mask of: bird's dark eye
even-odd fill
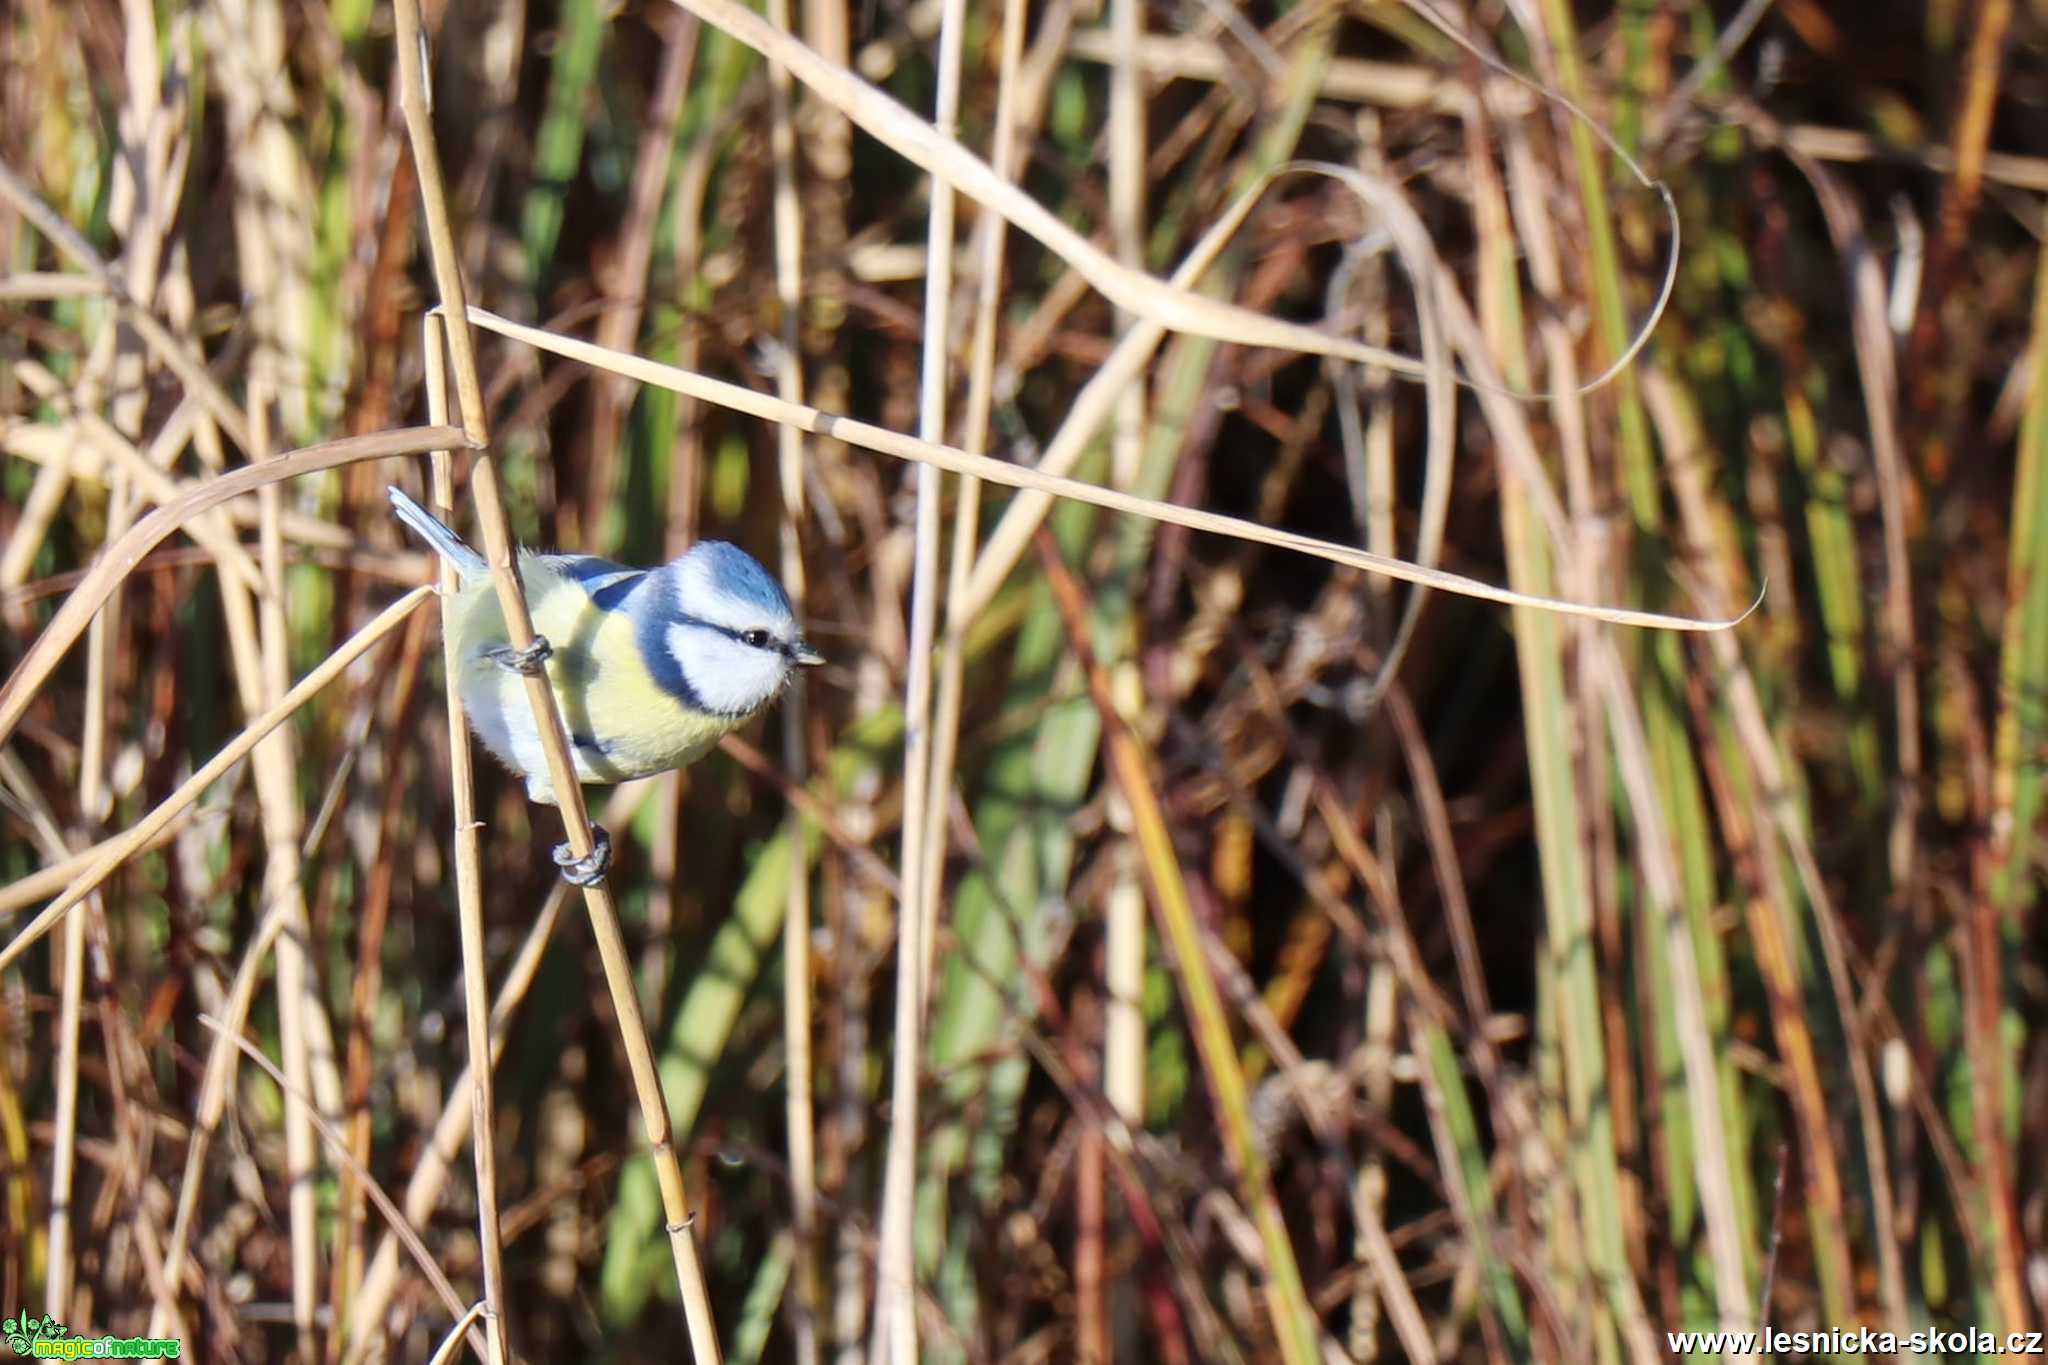
[[[770,642],[771,637],[768,631],[756,628],[742,632],[739,636],[740,641],[747,646],[755,648],[766,648]]]

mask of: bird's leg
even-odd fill
[[[603,826],[593,823],[591,827],[593,838],[593,848],[590,854],[578,859],[570,843],[564,842],[555,846],[551,854],[566,881],[580,887],[589,887],[602,882],[608,874],[612,853],[609,834]]]
[[[543,636],[536,634],[529,646],[522,650],[503,645],[483,651],[486,658],[515,673],[529,677],[539,675],[553,652],[551,643]]]

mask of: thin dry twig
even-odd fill
[[[649,383],[771,421],[793,423],[808,431],[903,459],[929,463],[947,471],[973,475],[985,481],[1071,499],[1188,528],[1285,549],[1432,588],[1489,601],[1634,626],[1687,631],[1722,631],[1740,623],[1756,605],[1735,616],[1716,620],[1570,602],[1523,593],[1241,519],[1120,493],[1089,483],[967,453],[959,448],[920,440],[804,405],[788,404],[758,392],[634,356],[608,352],[587,342],[515,323],[481,309],[471,309],[471,318],[484,328],[582,362],[629,373]]]

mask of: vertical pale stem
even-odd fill
[[[1112,1109],[1134,1129],[1142,1123],[1144,1034],[1141,1003],[1145,957],[1144,894],[1135,875],[1120,880],[1109,893],[1105,975],[1109,992],[1105,1045],[1105,1096]]]
[[[1136,870],[1125,865],[1107,899],[1103,1087],[1110,1106],[1134,1130],[1142,1125],[1143,1018],[1140,1003],[1146,946],[1146,909]],[[1109,185],[1111,226],[1118,259],[1127,266],[1143,270],[1147,133],[1143,92],[1136,56],[1144,27],[1140,0],[1113,0],[1110,18],[1117,59],[1110,72],[1109,137]],[[1146,441],[1147,386],[1141,374],[1125,388],[1116,407],[1111,469],[1116,487],[1130,489],[1136,485]],[[1136,321],[1129,313],[1118,311],[1118,333],[1127,334]]]
[[[905,782],[901,874],[905,890],[899,922],[896,1021],[891,1129],[884,1186],[880,1262],[871,1358],[915,1365],[917,1358],[912,1232],[922,1028],[938,899],[926,872],[929,811],[934,638],[937,602],[942,475],[927,463],[916,472],[916,518],[906,694]],[[929,223],[919,433],[925,440],[943,441],[945,433],[955,209],[952,187],[934,178]],[[946,0],[941,19],[935,125],[943,136],[955,135],[964,29],[964,0]]]
[[[795,1358],[799,1365],[817,1365],[820,1297],[816,1242],[817,1182],[813,1096],[809,872],[804,817],[794,810],[788,816],[791,832],[784,924],[784,1025],[786,1064],[785,1106],[793,1220]],[[771,143],[774,165],[774,229],[779,329],[776,374],[778,396],[793,404],[805,401],[798,324],[802,278],[802,224],[796,179],[797,152],[792,113],[793,81],[785,66],[770,63]],[[781,579],[799,624],[804,620],[807,588],[799,534],[805,517],[804,434],[792,424],[778,425],[779,480],[784,506],[780,542]],[[800,675],[793,679],[783,701],[783,762],[790,779],[801,783],[806,775],[806,683]],[[788,0],[767,0],[768,21],[785,32],[792,28]]]
[[[844,282],[833,263],[842,256],[846,235],[846,204],[852,168],[850,121],[823,100],[812,98],[802,108],[804,143],[813,177],[809,198],[809,223],[820,257],[814,278],[817,287],[809,306],[809,321],[820,336],[824,355],[833,353],[832,338],[844,316]],[[862,1232],[849,1219],[841,1224],[833,1259],[830,1335],[842,1362],[859,1362],[869,1260]],[[843,980],[831,1003],[833,1018],[828,1030],[842,1051],[838,1061],[842,1083],[853,1079],[862,1063],[867,975],[856,971]],[[805,42],[828,61],[845,68],[851,64],[851,29],[847,0],[806,0],[801,13]],[[857,1146],[865,1123],[865,1087],[843,1083],[834,1126],[836,1141]],[[814,392],[822,407],[845,409],[848,373],[845,364],[827,361],[816,377]],[[849,896],[847,907],[836,918],[833,933],[837,961],[851,963],[858,957],[858,936],[847,929],[860,920]],[[859,1202],[858,1173],[842,1169],[836,1195],[850,1205]],[[819,441],[813,450],[829,462],[838,456],[837,442]]]
[[[491,1011],[482,918],[481,826],[475,810],[473,756],[459,683],[462,665],[449,632],[443,631],[454,848],[470,1074],[471,1124],[484,1295],[486,1338],[491,1365],[512,1361],[505,1310],[503,1252],[497,1192],[494,1135],[495,1102],[491,1042]],[[423,351],[430,422],[446,425],[448,415],[444,319],[430,315],[423,320]],[[431,455],[432,499],[436,514],[452,524],[454,512],[452,461],[447,451]],[[438,561],[438,588],[445,604],[462,590],[455,566],[442,559]]]
[[[60,999],[53,1150],[51,1159],[45,1311],[63,1322],[72,1316],[68,1308],[73,1282],[71,1195],[75,1170],[80,1018],[82,1005],[85,913],[68,914],[59,943]]]
[[[1140,0],[1113,0],[1110,19],[1117,59],[1111,67],[1108,134],[1110,218],[1117,258],[1125,265],[1143,270],[1147,125],[1136,55],[1143,29]],[[1118,488],[1130,488],[1135,481],[1143,451],[1146,386],[1142,375],[1125,388],[1118,401],[1112,451],[1113,479]],[[1118,332],[1127,332],[1134,322],[1131,313],[1117,311]]]
[[[254,766],[266,848],[264,903],[282,909],[283,927],[277,946],[280,1042],[288,1085],[284,1105],[291,1262],[291,1306],[299,1359],[310,1361],[316,1354],[315,1317],[319,1289],[318,1212],[315,1184],[318,1148],[308,1103],[313,1093],[311,1058],[309,924],[304,903],[299,848],[302,820],[298,801],[296,748],[291,731],[282,729],[266,738],[254,753]],[[254,462],[272,458],[271,421],[279,390],[277,350],[282,343],[288,267],[281,261],[272,164],[255,155],[241,160],[233,212],[235,238],[256,333],[248,372],[248,457]],[[256,652],[252,677],[246,651],[236,653],[244,709],[253,715],[278,702],[289,686],[279,488],[271,483],[258,492],[260,561],[264,590],[256,606]],[[272,113],[261,88],[239,90],[231,101],[233,131],[245,146],[272,149]],[[223,4],[219,21],[251,37],[258,51],[278,40],[273,9]]]
[[[297,756],[292,731],[283,727],[266,738],[255,751],[254,764],[266,842],[265,904],[282,907],[282,930],[276,946],[281,1051],[288,1084],[284,1099],[287,1177],[291,1232],[292,1310],[302,1360],[316,1357],[315,1320],[319,1286],[317,1193],[314,1180],[319,1150],[308,1101],[313,1094],[308,1008],[313,979],[308,951],[310,930],[301,881],[300,841],[302,822],[296,786]],[[264,592],[257,604],[258,673],[243,682],[245,704],[253,715],[277,703],[289,687],[281,528],[281,490],[272,482],[259,490],[259,543]],[[248,402],[252,460],[271,458],[270,418],[273,399],[274,339],[260,337],[251,359]],[[258,212],[246,204],[239,214],[238,234],[253,295],[261,299],[270,264]]]
[[[949,571],[945,642],[940,656],[937,706],[933,728],[932,781],[925,839],[925,875],[930,886],[940,886],[945,853],[944,824],[951,803],[964,689],[964,637],[976,614],[965,597],[979,542],[981,480],[963,475],[957,499]],[[986,454],[994,391],[995,346],[1005,254],[1004,222],[999,216],[985,211],[976,227],[976,298],[965,415],[959,443],[972,454]],[[995,130],[990,162],[1006,178],[1016,174],[1019,70],[1023,56],[1024,0],[1005,0]]]
[[[97,892],[88,911],[67,916],[58,959],[61,963],[60,1001],[46,1285],[46,1312],[64,1322],[72,1316],[69,1306],[74,1280],[71,1202],[76,1165],[77,1109],[87,913],[100,912]],[[88,839],[103,816],[107,755],[107,687],[120,620],[120,596],[116,593],[88,627],[86,697],[79,772],[79,806]],[[107,544],[125,532],[130,515],[126,475],[114,471],[109,477]]]

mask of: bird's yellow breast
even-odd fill
[[[605,784],[654,774],[691,763],[745,718],[711,714],[692,707],[660,685],[647,667],[634,621],[623,612],[601,610],[585,587],[530,556],[521,556],[521,575],[535,629],[553,648],[545,669],[569,735],[581,780]],[[462,673],[459,690],[472,713],[497,712],[512,735],[508,746],[492,742],[491,727],[476,713],[477,730],[510,766],[530,777],[544,776],[536,747],[519,744],[532,727],[524,680],[488,654],[509,643],[494,587],[487,579],[468,585],[447,606],[446,618]]]

